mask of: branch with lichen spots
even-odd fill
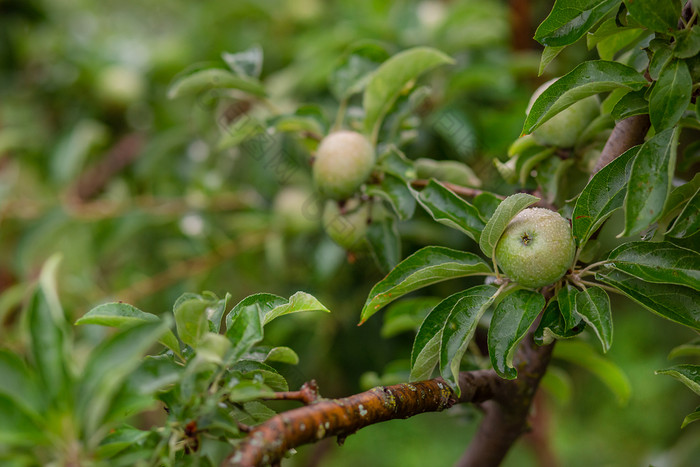
[[[394,419],[403,419],[427,412],[439,412],[461,402],[482,402],[492,398],[496,390],[506,381],[501,379],[491,370],[479,370],[460,374],[461,397],[457,396],[444,380],[440,378],[418,382],[379,387],[342,399],[317,399],[306,406],[278,414],[260,425],[252,427],[248,435],[238,446],[235,452],[226,459],[222,465],[247,467],[276,463],[291,449],[305,444],[314,443],[328,437],[337,436],[340,444],[344,438],[369,425]]]

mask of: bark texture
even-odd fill
[[[461,395],[459,399],[442,378],[375,388],[346,398],[330,400],[319,399],[304,407],[284,412],[253,428],[236,450],[222,465],[233,466],[252,466],[273,464],[281,459],[292,448],[337,435],[340,443],[347,436],[364,427],[387,420],[408,418],[421,413],[442,411],[459,402],[483,402],[493,397],[495,392],[502,386],[501,380],[491,369],[461,373],[460,378]]]
[[[651,125],[647,114],[629,117],[617,123],[606,143],[594,169],[591,174],[592,176],[624,152],[632,147],[643,143],[646,135]]]

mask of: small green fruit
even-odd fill
[[[496,247],[496,261],[501,270],[512,280],[525,287],[536,288],[551,284],[562,278],[572,264],[575,252],[575,244],[569,222],[558,213],[544,208],[529,208],[522,211],[511,220],[499,241]]]
[[[370,206],[366,203],[362,203],[358,200],[352,198],[344,207],[342,213],[337,202],[330,200],[326,202],[323,215],[323,225],[326,232],[338,245],[349,251],[356,251],[364,248],[364,242],[367,231],[370,211]]]
[[[577,102],[554,116],[533,131],[532,135],[537,142],[542,145],[562,147],[563,148],[573,147],[584,130],[600,113],[600,104],[597,96],[590,96]],[[536,100],[556,79],[549,81],[538,88],[533,95],[528,106],[527,113],[529,113],[531,107]]]
[[[318,203],[317,195],[302,187],[290,186],[282,189],[277,195],[273,204],[273,212],[278,226],[284,231],[291,234],[298,234],[312,232],[316,230],[319,226],[320,214],[319,209],[315,207]]]
[[[318,148],[316,158],[313,167],[313,177],[317,188],[324,195],[330,198],[340,200],[350,197],[369,177],[375,162],[375,156],[374,149],[367,139],[360,133],[349,131],[340,131],[331,134],[324,138]]]

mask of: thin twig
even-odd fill
[[[486,192],[482,190],[458,185],[446,182],[440,182],[440,184],[457,194],[462,196],[471,197],[475,197]],[[411,181],[411,185],[415,188],[419,188],[427,186],[430,180],[420,179],[415,180]],[[502,200],[506,198],[501,195],[490,193],[497,198]]]

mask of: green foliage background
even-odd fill
[[[0,0],[0,317],[3,346],[22,352],[25,344],[20,328],[19,307],[44,261],[55,251],[63,254],[58,287],[64,306],[74,321],[96,304],[119,299],[159,315],[183,292],[207,290],[239,299],[262,290],[286,297],[299,289],[315,294],[333,313],[293,316],[270,325],[265,341],[295,348],[302,363],[281,369],[293,387],[315,377],[325,397],[347,395],[374,384],[406,380],[412,334],[381,339],[381,319],[370,320],[360,328],[355,327],[367,292],[383,275],[369,256],[351,260],[316,227],[301,233],[285,231],[271,207],[284,185],[309,185],[309,170],[281,169],[274,161],[238,150],[217,150],[220,130],[212,115],[226,105],[236,112],[234,101],[167,99],[168,85],[186,68],[221,62],[221,52],[238,52],[259,44],[264,54],[263,79],[273,106],[290,109],[311,102],[310,114],[331,122],[337,105],[329,90],[328,78],[349,46],[361,39],[378,41],[394,52],[422,44],[434,47],[455,58],[454,66],[441,68],[422,81],[434,91],[418,108],[419,121],[402,133],[409,158],[451,159],[468,163],[490,191],[509,191],[492,164],[521,133],[526,104],[535,86],[596,55],[580,43],[564,50],[538,79],[539,51],[534,43],[520,51],[513,48],[508,1],[419,2],[276,0],[207,3],[66,0],[21,2]],[[664,355],[693,334],[625,304],[614,303],[617,342],[608,356],[628,374],[633,394],[623,407],[597,379],[564,361],[556,364],[571,370],[574,392],[568,403],[546,395],[555,451],[565,465],[687,465],[698,456],[699,423],[679,431],[679,421],[695,408],[693,395],[672,379],[652,376],[655,369],[669,366]],[[327,465],[449,465],[458,458],[479,416],[475,409],[463,409],[367,428],[327,454]],[[431,243],[478,252],[477,243],[422,216],[401,225],[403,256]],[[116,67],[132,75],[135,98],[115,98],[105,86],[105,71]],[[307,142],[284,136],[267,154],[282,154],[304,168]],[[427,294],[442,297],[480,282],[469,277],[458,284],[435,284]],[[536,462],[525,441],[507,459],[509,466]],[[550,2],[532,2],[532,31],[552,8]],[[85,196],[85,180],[95,179],[95,167],[107,168],[107,181]],[[79,328],[79,340],[87,345],[105,337],[103,329]],[[114,149],[126,137],[140,137],[138,149],[125,155]],[[317,451],[307,446],[289,464],[303,465]],[[617,213],[605,227],[620,232],[625,221]],[[586,180],[568,180],[580,189]]]

